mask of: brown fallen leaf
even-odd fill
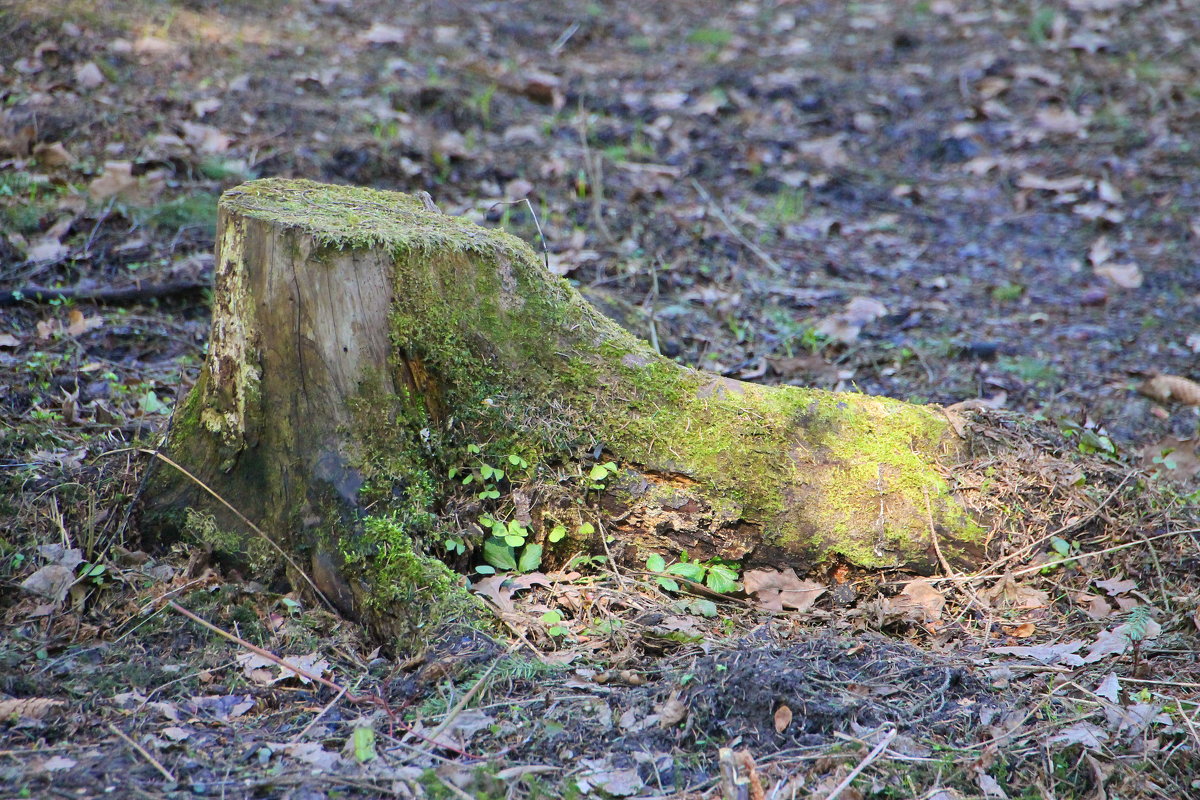
[[[1094,268],[1094,274],[1121,288],[1130,289],[1139,288],[1143,283],[1143,275],[1138,265],[1131,263],[1118,264],[1106,263]]]
[[[21,588],[57,603],[62,603],[75,580],[75,575],[73,570],[59,564],[50,564],[39,569],[21,583]]]
[[[1144,382],[1139,388],[1138,392],[1161,402],[1177,402],[1185,405],[1200,406],[1200,384],[1184,377],[1165,374],[1157,374]]]
[[[998,608],[1015,610],[1043,608],[1049,604],[1049,596],[1046,592],[1022,585],[1018,585],[1011,576],[1005,576],[991,587],[980,592],[980,597],[990,602]]]
[[[1092,180],[1082,175],[1077,175],[1064,178],[1052,179],[1037,175],[1033,173],[1025,172],[1020,175],[1016,182],[1019,188],[1059,193],[1070,192],[1076,192],[1090,188],[1094,185]]]
[[[776,733],[782,733],[788,728],[792,721],[793,717],[793,711],[786,705],[780,705],[778,709],[775,711],[773,720]]]
[[[783,611],[785,607],[800,611],[807,611],[826,590],[824,586],[813,581],[799,579],[792,568],[785,571],[759,569],[746,571],[743,575],[744,590],[766,609],[777,611]]]
[[[92,61],[88,61],[76,67],[74,71],[75,82],[84,89],[89,90],[93,90],[104,84],[106,79],[96,63]]]
[[[33,148],[33,155],[43,166],[52,167],[66,166],[75,162],[75,158],[69,153],[61,142],[35,144]]]
[[[475,593],[482,595],[503,611],[512,613],[515,609],[511,598],[515,592],[530,588],[535,585],[551,585],[546,575],[540,572],[534,572],[523,575],[515,576],[507,574],[497,574],[474,581],[471,590]]]
[[[1038,630],[1034,623],[1027,622],[1014,626],[1002,626],[1004,633],[1009,636],[1015,638],[1027,638],[1032,635]]]
[[[89,183],[88,192],[92,199],[97,201],[106,199],[132,188],[137,183],[132,174],[132,163],[128,161],[108,161],[102,174]]]
[[[670,697],[659,706],[655,710],[659,718],[659,726],[666,728],[673,727],[686,719],[688,712],[687,706],[679,699],[674,692]]]
[[[78,336],[89,331],[103,326],[104,322],[104,318],[98,315],[86,318],[80,310],[74,308],[69,311],[66,332],[71,336]]]
[[[897,597],[892,599],[893,604],[899,601],[910,605],[924,612],[927,620],[934,621],[939,619],[945,604],[945,596],[926,579],[917,579],[906,584]]]
[[[1093,581],[1094,585],[1104,590],[1110,596],[1114,596],[1132,591],[1137,585],[1135,581],[1127,579],[1115,578]]]
[[[1184,439],[1168,436],[1160,441],[1143,447],[1140,452],[1142,469],[1177,480],[1188,481],[1200,474],[1200,438]],[[5,345],[0,341],[0,347]]]
[[[64,701],[45,698],[34,698],[25,698],[0,699],[0,720],[9,720],[15,718],[41,719],[65,705]]]

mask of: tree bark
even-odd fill
[[[476,607],[451,568],[506,560],[558,562],[582,550],[603,551],[605,534],[612,557],[640,565],[649,553],[805,570],[838,560],[869,568],[901,567],[928,572],[943,559],[960,566],[979,561],[986,532],[960,505],[946,476],[962,452],[953,417],[943,409],[858,394],[747,384],[686,368],[661,356],[591,307],[518,239],[440,214],[407,195],[270,178],[226,192],[220,206],[211,340],[199,380],[176,413],[164,453],[266,532],[278,549],[247,533],[241,521],[179,470],[157,467],[147,490],[146,518],[202,537],[268,571],[287,552],[294,584],[307,572],[332,603],[386,631],[418,635],[440,619],[473,614]]]

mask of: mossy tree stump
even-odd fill
[[[840,559],[867,568],[933,569],[941,557],[962,565],[980,558],[983,532],[956,500],[944,473],[961,449],[945,411],[879,397],[742,383],[680,366],[664,358],[588,305],[566,282],[549,274],[525,242],[433,211],[409,195],[270,178],[229,190],[221,199],[211,340],[199,380],[177,412],[164,452],[265,531],[290,557],[293,584],[307,570],[332,603],[388,632],[417,633],[425,626],[478,610],[447,563],[463,567],[504,558],[555,561],[582,550],[600,550],[604,533],[615,558],[641,563],[649,553],[799,569]],[[148,488],[147,517],[225,540],[223,545],[268,568],[274,559],[232,514],[177,470],[159,467]]]

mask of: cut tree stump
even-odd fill
[[[529,569],[587,551],[642,565],[649,554],[803,570],[832,562],[930,572],[941,562],[964,567],[981,559],[986,532],[961,506],[946,475],[963,453],[956,420],[946,410],[867,395],[745,383],[690,369],[663,357],[587,304],[567,282],[549,273],[529,246],[514,237],[438,213],[416,198],[396,193],[269,178],[225,192],[220,207],[211,339],[200,378],[176,413],[163,453],[197,479],[159,464],[145,492],[145,519],[174,535],[187,530],[264,575],[282,568],[299,589],[311,579],[332,604],[383,631],[419,637],[438,623],[479,613],[458,572],[482,564]],[[274,544],[263,541],[198,481],[259,527]]]

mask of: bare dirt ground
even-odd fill
[[[889,3],[387,3],[376,0],[7,3],[0,12],[0,593],[0,797],[445,797],[1180,798],[1200,794],[1197,638],[1197,407],[1200,403],[1200,172],[1194,132],[1200,107],[1200,19],[1188,2],[938,0]],[[443,209],[542,243],[528,206],[536,212],[552,269],[669,357],[725,375],[1015,411],[1011,430],[1044,423],[1048,494],[1014,501],[1012,512],[1031,521],[991,571],[932,582],[830,571],[798,611],[772,613],[744,592],[695,597],[587,562],[549,577],[550,586],[492,589],[516,645],[463,636],[423,654],[381,651],[351,624],[300,604],[271,582],[221,569],[198,541],[164,545],[144,536],[130,510],[148,455],[204,355],[216,199],[224,188],[269,175],[429,192]],[[257,647],[291,657],[338,688],[299,679],[163,605],[168,598]]]

